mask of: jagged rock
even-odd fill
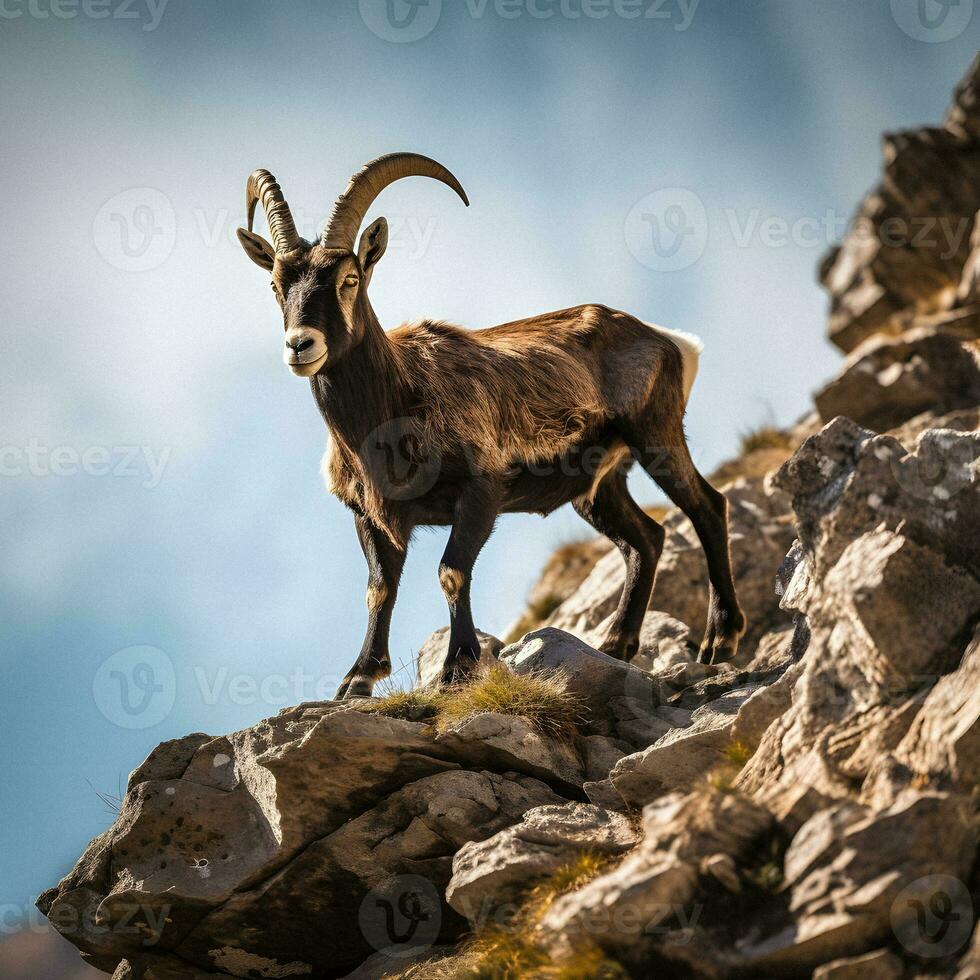
[[[964,797],[909,791],[889,809],[878,814],[848,802],[818,812],[798,830],[786,854],[785,863],[786,885],[790,891],[791,926],[761,942],[741,949],[747,967],[761,975],[803,972],[837,958],[856,955],[879,945],[893,934],[903,938],[914,928],[916,904],[930,901],[946,887],[946,878],[964,880],[972,867],[977,840],[977,823]],[[959,919],[969,910],[955,909]]]
[[[739,599],[749,621],[748,633],[741,643],[748,654],[760,636],[784,620],[772,589],[773,574],[795,536],[786,517],[786,497],[776,489],[767,492],[761,479],[740,479],[723,489],[729,503],[734,577],[737,583]],[[650,604],[651,610],[660,611],[689,626],[700,635],[706,618],[708,589],[707,572],[702,550],[691,523],[680,511],[671,511],[663,520],[667,538],[658,567],[657,582]],[[620,553],[614,549],[601,558],[581,586],[558,606],[545,623],[586,639],[595,638],[598,627],[615,611],[625,580],[625,564]]]
[[[248,966],[258,948],[274,965],[297,959],[311,965],[314,975],[328,968],[353,966],[378,949],[395,942],[396,932],[386,940],[385,901],[395,908],[409,896],[423,907],[427,916],[417,936],[419,946],[457,937],[463,925],[442,907],[441,894],[450,877],[454,851],[475,836],[492,833],[518,819],[529,806],[560,799],[542,783],[527,777],[456,771],[416,780],[322,840],[314,841],[286,867],[258,887],[240,893],[207,916],[180,945],[186,956],[199,961],[207,957],[234,973],[248,975],[231,963]],[[330,944],[326,948],[315,925],[330,922]]]
[[[583,851],[604,854],[618,854],[636,845],[638,834],[631,822],[621,814],[611,813],[591,804],[574,803],[534,808],[526,813],[523,820],[488,839],[464,845],[453,860],[453,875],[446,893],[448,903],[472,923],[478,923],[501,905],[512,902],[535,881],[545,877]]]
[[[802,671],[802,665],[795,664],[780,674],[773,683],[760,686],[745,701],[739,710],[732,727],[730,735],[732,742],[754,751],[772,723],[785,714],[791,707],[793,689]]]
[[[741,675],[729,664],[702,664],[693,662],[676,665],[661,672],[656,678],[660,703],[690,711],[735,686],[735,680]],[[705,696],[704,692],[710,689],[713,693]]]
[[[609,778],[583,783],[583,790],[590,802],[604,809],[614,812],[628,812],[630,808],[617,791]]]
[[[820,577],[837,561],[844,549],[862,533],[883,524],[894,531],[902,524],[902,533],[977,574],[980,570],[980,556],[974,544],[980,535],[980,433],[930,429],[921,434],[912,453],[889,436],[876,436],[845,418],[837,418],[805,443],[780,471],[775,481],[792,496],[802,543],[813,564],[812,573]]]
[[[419,650],[417,656],[417,673],[414,687],[421,689],[429,689],[438,686],[441,680],[448,645],[449,627],[442,627],[431,634]],[[477,637],[480,644],[481,664],[490,665],[496,661],[504,643],[496,637],[478,630]]]
[[[441,889],[449,879],[452,855],[464,842],[499,831],[532,807],[563,800],[550,787],[505,765],[497,772],[468,771],[467,738],[438,740],[426,726],[363,712],[349,703],[327,703],[294,708],[242,732],[213,740],[197,736],[163,746],[137,769],[116,823],[90,847],[59,887],[44,894],[38,904],[60,931],[109,973],[125,958],[142,969],[150,936],[155,956],[175,955],[193,968],[235,975],[332,975],[355,966],[376,948],[359,917],[359,904],[375,888],[381,901],[395,900],[386,891],[408,874],[430,884],[439,935],[452,939],[464,924],[441,906]],[[534,767],[533,746],[492,746],[485,753]],[[323,944],[321,929],[330,923],[331,944]]]
[[[764,635],[760,640],[752,659],[747,665],[746,670],[750,673],[759,673],[775,671],[788,667],[792,662],[798,658],[794,649],[794,638],[795,632],[793,626],[772,631]]]
[[[886,806],[904,786],[895,769],[884,765],[907,733],[929,688],[958,664],[965,645],[964,634],[980,609],[980,584],[976,577],[977,549],[970,542],[980,541],[976,434],[933,429],[922,434],[913,455],[887,436],[873,436],[845,419],[837,419],[805,443],[776,478],[793,496],[802,550],[782,601],[804,615],[811,637],[792,692],[792,707],[773,721],[735,784],[764,800],[792,831],[833,799],[846,799],[867,779],[867,799]]]
[[[887,805],[904,788],[912,783],[919,786],[929,783],[937,787],[951,787],[967,794],[980,783],[980,627],[978,627],[957,669],[941,678],[922,698],[920,708],[918,699],[910,706],[915,713],[907,731],[892,753],[877,759],[862,789],[862,800]]]
[[[897,426],[927,410],[942,414],[980,404],[980,361],[969,348],[950,335],[926,329],[918,329],[898,337],[873,337],[852,352],[838,376],[818,391],[813,398],[824,422],[843,414],[865,427],[881,431]]]
[[[844,553],[809,599],[808,614],[814,636],[792,692],[792,708],[771,724],[738,782],[746,790],[761,793],[779,816],[787,820],[799,801],[798,791],[802,784],[818,792],[811,802],[818,806],[824,798],[847,797],[856,781],[865,779],[878,755],[895,750],[917,711],[916,691],[924,684],[933,683],[955,658],[957,638],[980,604],[980,584],[966,573],[946,565],[935,553],[889,531],[879,530],[860,536]],[[808,813],[799,810],[796,819],[805,819]],[[930,630],[922,631],[921,623],[930,622]]]
[[[630,805],[638,806],[669,790],[689,789],[725,760],[725,751],[732,743],[732,732],[739,710],[760,686],[748,685],[732,691],[694,710],[689,727],[673,729],[644,751],[625,757],[617,763],[609,776],[616,790]]]
[[[980,201],[980,141],[977,136],[978,110],[974,100],[963,95],[974,90],[980,67],[980,59],[976,60],[957,94],[955,106],[943,127],[917,129],[884,137],[885,174],[883,183],[865,199],[842,244],[828,253],[821,266],[821,280],[831,297],[830,338],[846,352],[874,333],[900,333],[916,314],[944,309],[953,302],[969,252],[969,236]]]
[[[643,814],[643,840],[619,866],[576,891],[555,900],[535,931],[543,945],[559,960],[594,942],[640,964],[644,953],[656,943],[657,928],[691,903],[702,875],[708,870],[717,888],[717,877],[707,869],[718,868],[717,855],[731,860],[735,868],[750,846],[770,829],[771,818],[766,810],[736,794],[705,793],[685,794],[673,793],[645,807]]]
[[[688,714],[736,689],[749,685],[768,685],[786,670],[791,661],[782,657],[772,664],[764,664],[761,669],[737,669],[729,665],[711,665],[689,664],[679,669],[666,672],[659,677],[661,699],[667,705],[656,710],[658,716],[671,721],[673,727],[686,727],[691,719],[682,720],[684,711]]]
[[[486,712],[473,715],[453,724],[435,737],[438,745],[451,749],[453,755],[472,767],[489,768],[499,771],[513,770],[533,776],[557,788],[567,796],[582,797],[581,785],[585,777],[583,760],[570,741],[552,738],[538,732],[528,720],[520,716]]]
[[[609,735],[626,740],[632,745],[646,744],[662,735],[670,726],[654,716],[654,710],[658,705],[655,681],[647,672],[601,653],[573,635],[554,628],[545,628],[528,634],[520,641],[504,649],[500,660],[518,674],[562,673],[567,679],[569,691],[581,699],[589,733]]]
[[[973,407],[941,415],[929,410],[892,429],[887,433],[904,446],[914,446],[920,435],[928,429],[946,429],[963,432],[970,432],[980,429],[980,407]]]
[[[861,956],[836,960],[819,967],[813,972],[813,980],[898,980],[904,975],[904,966],[901,960],[887,949],[880,949]]]
[[[599,735],[583,736],[579,744],[579,750],[584,759],[585,781],[595,781],[605,779],[619,760],[632,751],[632,747],[627,743]]]

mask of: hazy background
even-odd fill
[[[606,17],[581,16],[581,0],[437,2],[418,8],[390,0],[407,27],[391,26],[383,0],[200,3],[171,1],[3,0],[0,9],[0,143],[3,165],[0,440],[3,789],[0,793],[0,974],[40,977],[33,898],[67,871],[85,843],[113,820],[97,792],[113,795],[156,742],[197,730],[218,733],[251,724],[288,703],[329,695],[361,646],[365,573],[349,514],[325,493],[317,470],[327,437],[306,383],[291,376],[280,360],[281,324],[266,276],[247,260],[235,240],[248,172],[263,165],[279,177],[306,236],[311,238],[353,170],[380,153],[411,148],[436,157],[458,174],[474,205],[466,211],[445,187],[418,178],[387,191],[368,217],[387,214],[394,238],[370,288],[382,324],[428,315],[478,327],[591,300],[700,335],[707,346],[688,416],[689,442],[705,471],[736,449],[739,433],[768,421],[791,422],[839,359],[824,339],[825,306],[813,268],[880,171],[879,132],[938,120],[980,40],[971,0],[963,0],[939,34],[915,26],[915,0],[640,1],[605,5]],[[549,550],[587,530],[567,508],[549,519],[506,517],[479,561],[474,595],[478,626],[500,633],[514,617]],[[446,532],[420,534],[411,556],[393,626],[392,658],[404,662],[446,615],[435,573]],[[637,482],[644,503],[657,499],[652,484]]]

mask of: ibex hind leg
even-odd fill
[[[603,479],[593,494],[574,501],[573,506],[579,515],[613,542],[622,554],[626,563],[626,579],[618,606],[606,635],[600,646],[601,651],[620,660],[629,661],[638,652],[640,631],[654,585],[657,566],[664,542],[664,529],[641,509],[629,494],[625,472],[619,467]]]
[[[678,417],[653,423],[631,422],[628,427],[629,444],[636,458],[672,501],[691,521],[705,553],[710,583],[707,621],[699,656],[701,663],[718,663],[733,659],[746,626],[746,619],[738,603],[731,568],[727,499],[707,482],[694,466],[684,436],[681,412]]]

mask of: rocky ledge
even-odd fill
[[[975,223],[980,166],[976,65],[942,127],[888,138],[885,182],[858,213],[876,232],[872,247],[853,234],[822,265],[832,300],[831,336],[850,353],[839,376],[817,392],[814,412],[795,425],[753,440],[715,476],[730,502],[736,579],[752,625],[736,664],[695,664],[695,642],[705,614],[706,574],[691,524],[677,511],[662,516],[668,536],[639,654],[627,665],[593,649],[623,585],[623,561],[600,540],[565,548],[550,562],[509,645],[485,635],[480,676],[448,693],[433,686],[441,635],[422,648],[415,689],[376,699],[304,704],[226,737],[194,734],[160,746],[132,773],[118,818],[38,906],[91,964],[120,980],[222,977],[404,978],[874,978],[980,978],[980,862],[980,366],[978,362],[980,233],[954,255],[891,246],[878,234],[887,218],[932,213]]]

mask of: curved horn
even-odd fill
[[[247,181],[246,194],[247,228],[252,231],[256,205],[260,200],[266,214],[276,253],[284,253],[296,248],[300,240],[290,210],[279,185],[273,175],[265,169],[259,169],[252,173]]]
[[[353,251],[357,234],[367,211],[380,193],[390,184],[404,177],[419,175],[430,177],[441,181],[453,189],[468,207],[469,202],[464,190],[452,173],[436,161],[416,153],[393,153],[381,157],[369,163],[351,179],[347,189],[336,202],[334,209],[321,238],[321,243],[324,247],[337,248]]]

